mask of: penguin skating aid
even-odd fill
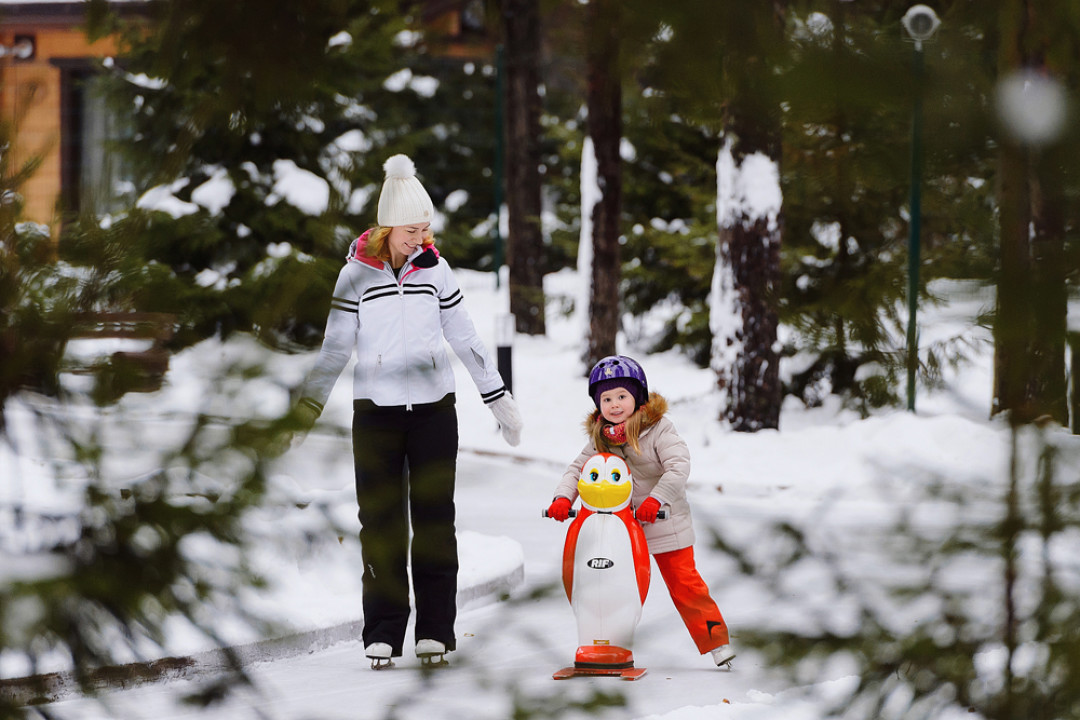
[[[568,529],[563,554],[563,585],[576,618],[579,644],[573,665],[557,671],[553,676],[556,680],[579,676],[614,676],[634,681],[646,673],[646,668],[635,668],[632,651],[633,637],[649,587],[651,568],[646,538],[630,506],[632,478],[625,461],[616,455],[599,453],[586,460],[577,485],[583,506]]]

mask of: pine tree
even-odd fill
[[[130,30],[128,50],[114,72],[113,98],[119,108],[135,108],[129,152],[140,204],[113,225],[111,234],[143,257],[171,268],[177,289],[146,288],[139,302],[181,314],[185,330],[177,343],[250,330],[274,345],[311,344],[319,339],[333,280],[350,241],[373,224],[384,159],[395,152],[409,153],[445,221],[436,228],[436,240],[449,261],[469,267],[491,266],[491,246],[474,231],[493,213],[491,182],[483,176],[492,167],[494,70],[488,61],[448,59],[431,54],[422,34],[409,28],[415,18],[400,14],[398,3],[321,0],[311,4],[233,2],[225,12],[214,2],[156,3],[150,33]],[[186,204],[186,214],[160,212],[145,191],[156,186],[155,193]],[[225,187],[230,195],[219,208],[199,194],[213,187]]]
[[[748,159],[761,157],[778,166],[780,159],[780,98],[775,82],[783,55],[785,3],[707,7],[692,3],[674,3],[659,12],[667,38],[656,44],[654,71],[662,80],[656,84],[669,93],[678,114],[714,130],[724,150],[716,149],[734,164],[718,162],[718,172],[739,171]],[[710,298],[715,367],[720,388],[725,398],[722,417],[736,429],[753,430],[778,425],[781,390],[776,342],[780,251],[779,174],[774,172],[775,205],[764,214],[739,198],[746,197],[737,177],[719,177],[719,182],[731,192],[719,191],[717,264]],[[687,73],[678,70],[693,65],[699,72]]]
[[[13,153],[4,153],[0,159],[0,196],[6,200],[0,203],[0,442],[8,439],[6,405],[11,398],[28,386],[49,393],[56,393],[56,375],[60,366],[68,325],[75,308],[78,290],[75,278],[58,276],[55,266],[54,242],[47,228],[22,222],[21,188],[39,167],[41,157],[31,157],[16,165]],[[0,125],[0,144],[7,145],[13,128],[5,123]]]

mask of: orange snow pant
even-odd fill
[[[696,569],[692,546],[682,549],[653,555],[676,608],[701,654],[730,643],[728,629],[716,604],[711,597],[707,586]]]

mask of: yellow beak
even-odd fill
[[[628,504],[631,495],[632,487],[631,483],[627,482],[616,484],[608,482],[588,482],[581,480],[578,485],[578,489],[583,504],[593,510],[616,511]]]

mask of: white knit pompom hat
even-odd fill
[[[391,227],[428,223],[434,219],[434,207],[430,197],[416,176],[416,169],[412,160],[404,154],[398,154],[387,159],[383,166],[386,176],[379,199],[377,219],[378,226]]]

